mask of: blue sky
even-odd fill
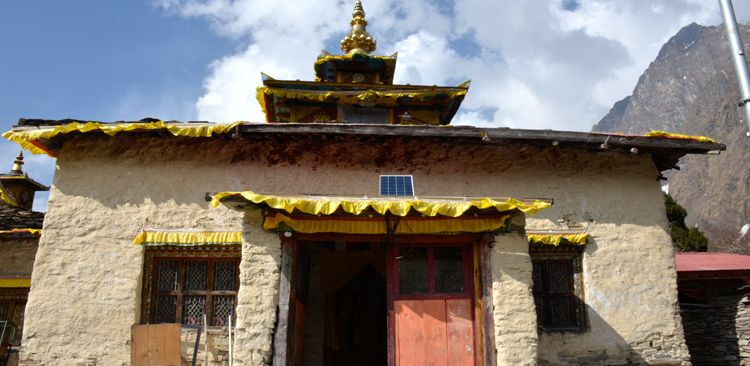
[[[346,32],[354,0],[296,0],[292,2],[257,0],[154,0],[109,1],[93,0],[2,0],[0,6],[0,129],[7,130],[21,117],[60,119],[65,118],[112,121],[154,117],[167,120],[256,121],[262,119],[253,94],[262,70],[277,78],[312,79],[312,62],[321,49],[337,54],[337,42]],[[639,76],[669,37],[687,23],[718,24],[720,15],[715,1],[699,0],[438,0],[363,0],[370,31],[378,41],[377,54],[400,53],[396,82],[451,85],[472,78],[472,89],[454,123],[478,125],[586,130],[602,117],[615,101],[629,94]],[[50,184],[55,161],[27,154],[26,171],[45,184]],[[9,170],[18,147],[6,141],[0,143],[0,170]],[[750,10],[745,2],[734,2],[741,21],[747,21]],[[44,210],[47,195],[40,195],[35,207]]]
[[[170,119],[190,119],[196,116],[194,101],[203,93],[201,86],[211,61],[233,51],[237,41],[218,36],[210,30],[210,24],[203,20],[169,16],[148,1],[113,1],[85,0],[63,1],[9,0],[0,2],[0,83],[0,124],[5,132],[22,117],[58,119],[71,118],[108,121],[113,120],[138,119],[148,116]],[[32,157],[27,153],[26,170],[35,178],[47,184],[51,184],[52,160],[41,157]],[[4,141],[0,153],[0,169],[6,171],[10,169],[17,145]],[[38,202],[35,207],[42,208],[45,204]],[[46,200],[46,193],[39,198]]]

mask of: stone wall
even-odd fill
[[[697,285],[711,292],[706,304],[696,304],[688,302],[681,304],[681,313],[683,321],[686,341],[694,364],[702,366],[729,366],[750,365],[750,311],[745,303],[747,299],[745,292],[739,290],[745,283],[736,279],[704,280],[691,281],[693,285]],[[681,282],[681,286],[687,285]]]
[[[119,135],[115,138],[77,137],[67,142],[59,155],[43,233],[33,275],[22,358],[27,365],[76,364],[128,365],[130,325],[138,323],[144,250],[131,242],[139,228],[200,228],[242,230],[242,213],[223,208],[210,209],[204,199],[206,192],[241,190],[280,194],[308,193],[377,195],[379,174],[411,174],[419,196],[480,196],[553,197],[556,205],[527,220],[529,228],[561,228],[561,222],[587,227],[592,237],[583,259],[586,302],[589,307],[590,330],[581,334],[540,334],[537,348],[539,363],[564,364],[571,352],[617,361],[632,353],[644,361],[660,359],[685,360],[686,354],[676,304],[676,287],[670,239],[656,171],[649,155],[582,151],[570,148],[475,144],[457,145],[408,141],[374,144],[351,142],[287,142],[283,144],[227,139],[160,138]],[[237,364],[264,365],[270,360],[278,285],[280,253],[278,236],[260,230],[260,217],[253,213],[246,218],[237,324]],[[493,251],[493,262],[499,266],[492,279],[500,297],[505,285],[520,294],[528,285],[523,278],[513,279],[512,274],[525,272],[523,263],[510,263],[508,258],[527,258],[519,238],[509,242],[499,241]],[[498,349],[499,359],[526,360],[534,341],[527,350]],[[514,299],[524,312],[533,311],[525,296]],[[496,311],[496,325],[504,315]]]
[[[0,266],[0,277],[16,277],[30,277],[33,267],[35,257],[38,245],[38,238],[11,238],[7,239],[0,239]]]
[[[225,366],[229,364],[229,356],[228,333],[226,328],[219,328],[209,327],[208,332],[201,332],[196,360],[196,366]],[[194,353],[197,330],[183,328],[181,331],[181,352],[182,366],[191,366]],[[208,362],[206,362],[206,342],[208,342]]]
[[[281,249],[279,237],[276,233],[267,232],[262,229],[262,219],[260,211],[248,211],[245,218],[242,253],[242,260],[240,266],[240,287],[238,295],[237,316],[237,323],[235,327],[234,354],[234,365],[240,366],[247,365],[270,365],[273,354],[273,331],[276,323],[280,274]]]
[[[495,340],[498,366],[509,366],[536,365],[538,341],[534,300],[532,293],[532,266],[528,248],[528,242],[522,233],[513,233],[498,235],[495,240],[491,253],[493,306],[494,312]]]
[[[677,305],[676,277],[670,236],[659,226],[640,226],[629,224],[616,225],[603,223],[591,223],[588,228],[591,237],[583,255],[583,276],[585,301],[588,312],[588,329],[583,332],[541,332],[539,343],[539,359],[541,364],[558,365],[577,365],[648,364],[689,365],[689,357],[682,333],[681,321]],[[654,221],[659,222],[658,217],[653,215]],[[660,199],[660,195],[652,199]]]

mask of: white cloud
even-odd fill
[[[456,76],[446,70],[457,70],[456,66],[461,61],[456,53],[450,48],[446,39],[425,31],[419,31],[394,44],[394,48],[399,50],[397,67],[394,77],[394,83],[407,83],[423,85],[432,85],[436,83],[445,83],[450,78]]]
[[[614,102],[630,94],[639,76],[655,56],[663,43],[683,26],[693,21],[705,24],[717,24],[720,20],[718,4],[703,0],[579,0],[575,11],[565,10],[562,0],[489,1],[483,0],[442,0],[382,1],[364,0],[370,31],[378,41],[378,54],[400,53],[395,81],[402,83],[451,85],[470,78],[474,82],[454,123],[465,124],[576,130],[587,130],[605,114]],[[263,120],[255,97],[255,87],[260,84],[259,72],[263,71],[277,78],[312,80],[312,64],[320,49],[335,44],[347,31],[353,0],[299,0],[292,2],[273,2],[258,0],[155,0],[155,4],[169,13],[208,20],[219,35],[247,41],[241,49],[213,62],[204,84],[204,93],[196,102],[198,118],[217,121]],[[746,20],[750,7],[738,1],[735,6],[740,20]]]

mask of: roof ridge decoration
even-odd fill
[[[22,168],[24,163],[23,150],[20,150],[16,158],[9,174],[14,175],[24,175],[23,170]]]
[[[351,32],[344,37],[341,41],[341,49],[348,54],[353,54],[357,53],[362,54],[368,54],[376,50],[377,43],[375,39],[365,30],[368,23],[365,18],[365,13],[360,0],[357,0],[352,14],[352,18],[350,24],[352,28]]]

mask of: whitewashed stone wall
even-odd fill
[[[491,252],[493,304],[494,312],[495,340],[498,366],[514,366],[536,365],[538,341],[536,315],[532,290],[532,266],[528,248],[528,243],[523,235],[517,232],[498,235]]]
[[[208,332],[201,332],[196,360],[196,366],[227,366],[229,363],[229,355],[228,332],[226,328],[219,328],[209,327]],[[195,349],[195,345],[197,330],[184,328],[181,331],[181,366],[191,366]],[[206,347],[208,350],[208,357],[206,362]]]
[[[122,136],[115,138],[79,137],[66,143],[60,155],[34,271],[33,286],[27,307],[22,359],[25,365],[90,364],[127,365],[130,357],[130,325],[138,323],[144,250],[130,243],[139,228],[199,228],[243,230],[242,213],[223,208],[210,209],[204,199],[205,192],[249,189],[266,193],[377,194],[379,174],[412,174],[417,194],[424,196],[501,196],[554,198],[555,206],[527,219],[528,228],[561,228],[561,222],[585,226],[593,236],[584,256],[585,301],[589,306],[590,331],[582,334],[541,334],[535,346],[528,325],[515,324],[529,343],[498,348],[498,359],[533,364],[534,358],[525,358],[536,349],[539,364],[571,364],[571,353],[599,356],[599,365],[632,353],[645,362],[664,358],[681,362],[687,357],[676,307],[676,285],[666,219],[656,171],[649,156],[608,152],[593,153],[564,148],[505,145],[458,145],[409,143],[295,142],[277,144],[227,139],[215,140]],[[260,229],[259,219],[248,216],[243,247],[242,278],[237,329],[237,363],[260,365],[269,363],[278,284],[279,238]],[[529,258],[522,250],[523,243],[517,238],[493,249],[493,283],[496,306],[506,306],[498,298],[506,288],[519,295],[513,301],[524,309],[515,309],[532,321],[534,315],[527,296],[530,262],[511,263],[509,258]],[[527,278],[512,279],[510,274],[528,270]],[[495,309],[496,324],[503,323],[502,311]],[[500,332],[498,338],[514,336]]]
[[[234,343],[234,364],[239,366],[250,365],[270,365],[273,355],[273,335],[276,319],[280,276],[281,254],[280,240],[277,234],[264,231],[261,227],[262,223],[261,211],[249,211],[246,215],[243,238],[242,259],[240,266],[240,286],[238,297],[236,333]]]

